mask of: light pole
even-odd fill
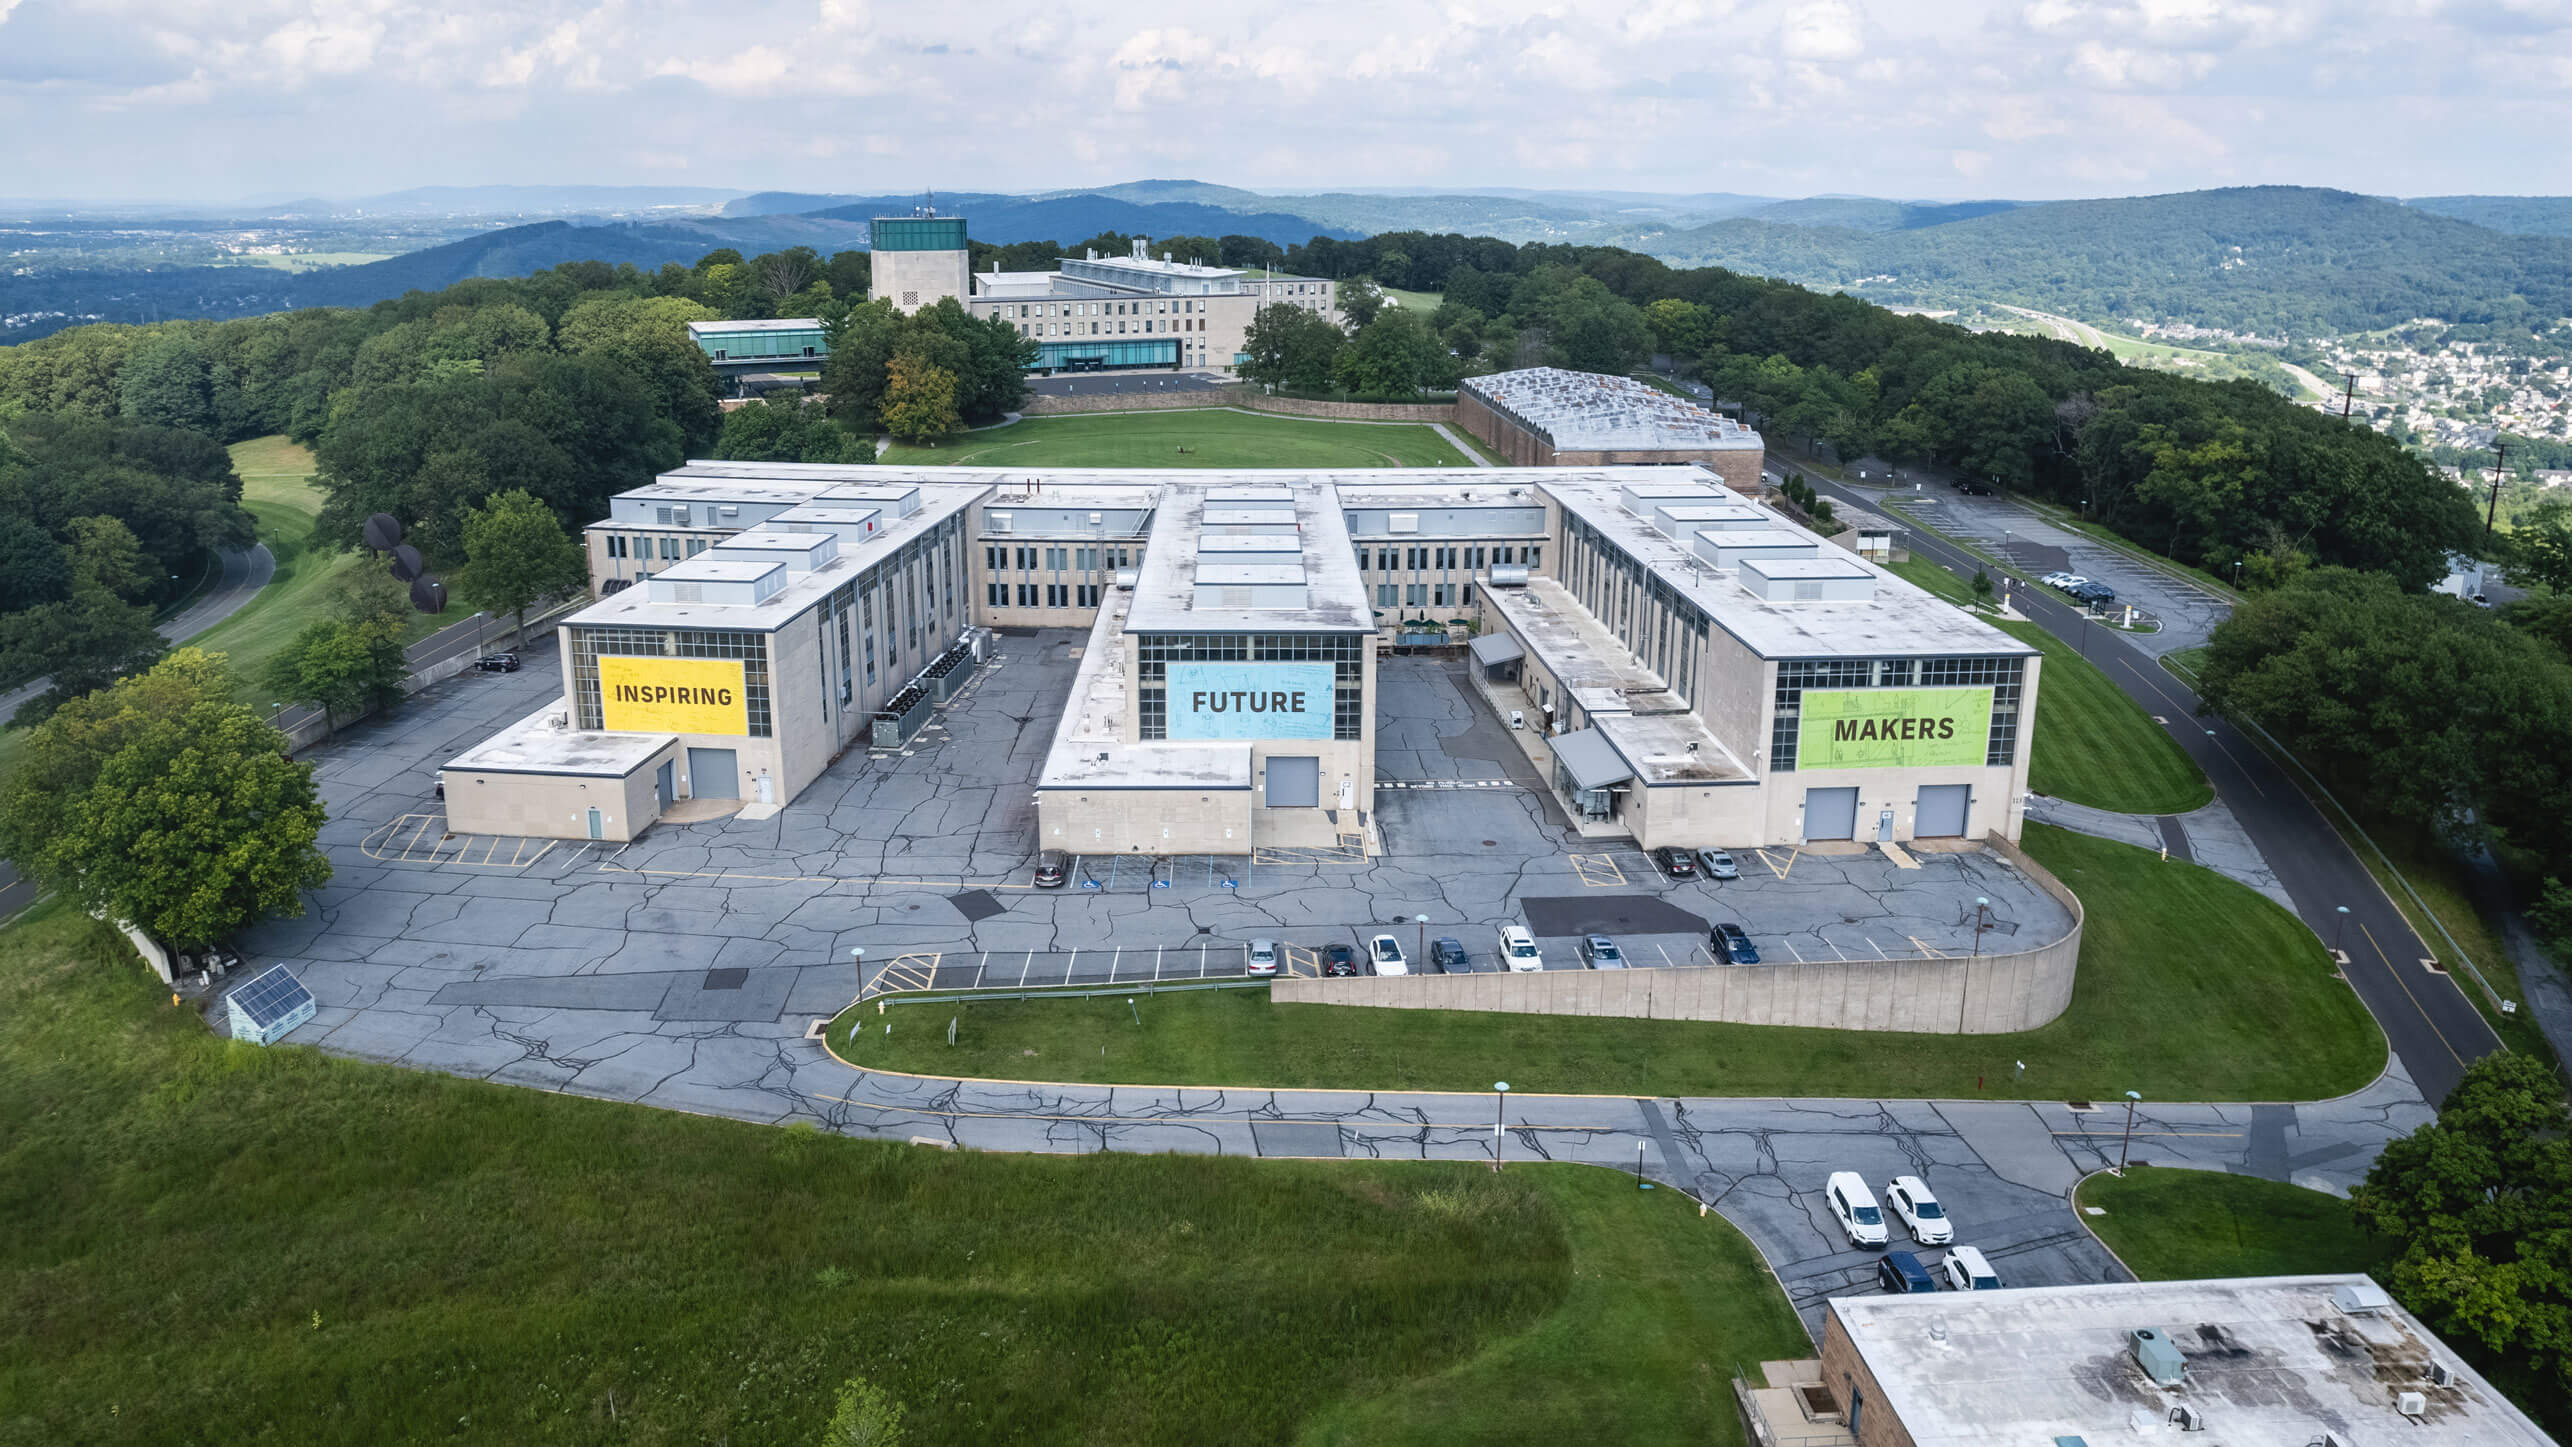
[[[2346,906],[2336,906],[2337,922],[2335,929],[2334,951],[2345,960],[2345,930],[2351,910]]]
[[[1425,966],[1428,957],[1425,944],[1425,928],[1430,919],[1425,913],[1415,916],[1418,927],[1418,941],[1416,958]]]
[[[1989,901],[1987,897],[1978,896],[1975,900],[1976,912],[1976,923],[1972,954],[1972,963],[1978,964],[1979,952],[1979,944],[1989,920]]]
[[[2120,1154],[2120,1163],[2116,1174],[2121,1178],[2125,1173],[2129,1156],[2135,1109],[2140,1099],[2139,1092],[2130,1090],[2125,1093],[2127,1104],[2127,1114]]]
[[[1503,1134],[1505,1122],[1505,1099],[1510,1087],[1506,1081],[1495,1082],[1496,1102],[1496,1114],[1494,1136],[1494,1168],[1496,1172],[1502,1169]]]

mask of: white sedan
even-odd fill
[[[1380,934],[1369,938],[1368,951],[1375,974],[1381,976],[1403,976],[1408,974],[1406,958],[1396,938],[1389,934]]]
[[[1885,1191],[1885,1201],[1915,1241],[1923,1245],[1945,1245],[1953,1240],[1953,1227],[1941,1204],[1923,1181],[1917,1176],[1905,1175],[1894,1178]]]

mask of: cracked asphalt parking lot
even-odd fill
[[[1006,636],[999,659],[905,752],[884,757],[853,750],[774,818],[657,825],[629,847],[565,840],[548,849],[439,844],[432,790],[438,765],[554,695],[548,674],[464,675],[310,752],[331,817],[322,839],[338,871],[303,918],[263,924],[243,942],[259,959],[291,961],[322,1007],[292,1039],[337,1053],[528,1086],[765,1121],[807,1119],[854,1132],[1032,1149],[1262,1149],[1249,1124],[1346,1120],[1333,1137],[1348,1155],[1477,1155],[1492,1145],[1480,1108],[1433,1096],[1416,1110],[1344,1108],[1345,1095],[971,1085],[859,1074],[837,1064],[805,1032],[858,994],[858,946],[875,972],[928,958],[935,986],[954,986],[966,962],[1078,956],[1084,963],[1196,957],[1186,976],[1226,973],[1225,953],[1251,938],[1356,943],[1392,922],[1409,948],[1421,913],[1488,963],[1494,929],[1536,898],[1612,912],[1650,901],[1700,919],[1742,919],[1774,958],[1972,948],[1972,896],[1989,896],[2005,929],[1983,948],[2025,948],[2065,926],[2061,908],[1986,852],[1924,855],[1920,871],[1899,871],[1879,855],[1745,854],[1737,883],[1668,882],[1638,852],[1573,837],[1514,743],[1449,662],[1393,658],[1381,669],[1379,823],[1387,852],[1370,861],[1305,850],[1102,875],[1100,888],[1030,889],[1035,780],[1073,676],[1075,632]],[[2114,1269],[2062,1211],[2070,1159],[2042,1129],[2024,1143],[2043,1170],[2000,1171],[1942,1112],[2026,1107],[1596,1100],[1558,1103],[1577,1118],[1605,1111],[1601,1128],[1529,1129],[1525,1150],[1631,1165],[1636,1140],[1658,1141],[1653,1173],[1707,1192],[1766,1249],[1803,1305],[1872,1271],[1872,1257],[1832,1251],[1817,1192],[1829,1169],[1856,1168],[1876,1182],[1926,1163],[1959,1210],[1999,1224],[2018,1280],[2092,1280]],[[1624,937],[1630,956],[1687,955],[1702,933]],[[1558,967],[1575,961],[1569,938],[1545,945]]]

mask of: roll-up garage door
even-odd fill
[[[736,750],[689,748],[687,754],[692,796],[699,798],[739,798],[740,794]]]
[[[1804,838],[1808,841],[1853,839],[1859,791],[1855,787],[1807,789],[1805,800]]]
[[[1970,785],[1921,786],[1918,791],[1915,815],[1915,838],[1962,837],[1966,832],[1970,798]]]
[[[1268,807],[1319,807],[1318,775],[1319,756],[1272,756],[1266,762],[1266,792]]]

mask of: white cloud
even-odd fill
[[[1864,15],[1851,0],[1793,0],[1786,10],[1781,24],[1780,49],[1791,59],[1813,61],[1846,61],[1865,53]]]

